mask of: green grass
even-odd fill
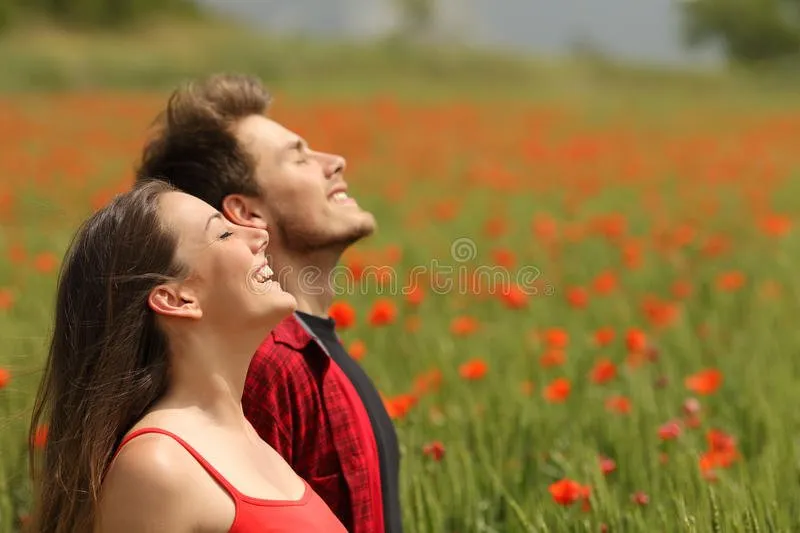
[[[14,532],[29,503],[23,435],[50,330],[55,279],[35,271],[33,256],[47,250],[60,257],[77,223],[88,214],[92,194],[117,184],[136,156],[137,142],[169,88],[180,79],[219,70],[243,70],[261,75],[280,94],[275,107],[290,126],[301,123],[312,146],[322,140],[357,161],[348,174],[352,190],[380,221],[380,232],[357,248],[376,252],[397,244],[404,252],[396,268],[402,275],[421,265],[477,266],[491,264],[493,248],[512,249],[520,265],[536,266],[554,293],[533,296],[523,310],[509,310],[495,296],[430,292],[418,310],[393,297],[399,312],[394,324],[376,329],[367,320],[378,290],[340,297],[355,307],[358,322],[341,334],[346,342],[362,339],[369,350],[362,363],[388,398],[412,391],[415,377],[433,368],[442,371],[442,389],[424,395],[397,425],[403,451],[401,482],[406,530],[412,533],[596,532],[605,523],[611,532],[790,532],[800,530],[799,402],[800,336],[797,332],[800,288],[794,268],[800,258],[800,240],[795,232],[776,240],[760,234],[755,225],[768,206],[798,221],[797,93],[787,81],[739,73],[691,74],[611,65],[507,59],[455,50],[431,52],[396,45],[317,44],[246,35],[227,27],[152,27],[147,34],[78,36],[44,28],[12,34],[0,41],[2,110],[11,122],[0,144],[4,176],[0,194],[9,193],[14,213],[0,212],[0,287],[14,294],[14,305],[0,312],[1,366],[12,371],[12,381],[0,393],[0,532]],[[657,428],[681,415],[687,375],[713,366],[725,376],[721,389],[701,399],[701,427],[684,431],[677,441],[660,442]],[[711,483],[702,477],[697,464],[712,426],[735,436],[741,458]],[[626,237],[643,242],[643,265],[631,271],[621,260],[620,244],[592,233],[594,216],[620,212],[627,221]],[[642,300],[649,293],[668,300],[673,281],[690,280],[693,294],[681,301],[678,321],[662,330],[650,325],[642,311]],[[591,511],[555,505],[547,487],[565,476],[592,487]],[[644,328],[661,352],[658,361],[627,369],[624,335],[629,328]],[[564,366],[541,368],[544,346],[531,335],[548,327],[562,327],[571,336]],[[562,232],[560,253],[555,255],[532,233],[532,220],[539,212],[552,214]],[[659,228],[673,230],[685,223],[695,229],[694,241],[669,253],[659,249]],[[601,355],[620,365],[618,378],[606,385],[592,384],[587,375]],[[550,404],[542,398],[543,389],[556,377],[570,378],[573,390],[564,404]],[[591,292],[592,279],[607,268],[617,273],[622,288],[604,297]],[[454,263],[449,246],[463,236],[474,240],[478,255],[472,263]],[[748,280],[739,292],[725,293],[715,286],[719,272],[740,270]],[[476,317],[482,328],[466,339],[450,333],[451,320],[464,313]],[[464,381],[458,367],[473,358],[483,359],[490,369],[481,381]],[[602,404],[613,393],[630,397],[632,409],[628,415],[608,413]],[[702,252],[705,241],[720,233],[730,239],[731,251],[715,257]],[[573,309],[565,297],[571,286],[587,286],[591,295],[587,309]],[[613,326],[618,338],[605,349],[592,344],[594,330]],[[493,216],[505,219],[509,232],[493,238],[484,234],[484,223]],[[375,110],[380,99],[399,106],[391,128]],[[437,220],[434,207],[444,200],[458,205],[454,219]],[[423,455],[423,446],[439,440],[447,451],[439,463]],[[598,453],[615,459],[618,470],[604,477],[597,466]],[[469,179],[469,170],[480,162],[497,172],[493,178]],[[13,244],[24,244],[29,257],[18,265],[9,260]],[[408,316],[419,316],[421,328],[411,334],[404,326]],[[779,283],[778,297],[765,297],[765,282]],[[630,502],[637,490],[649,495],[646,507]],[[586,233],[572,241],[562,233],[574,225]],[[546,155],[531,156],[525,148],[535,140]],[[395,183],[406,188],[400,199],[386,196]],[[707,145],[680,156],[694,138]],[[66,93],[95,96],[65,104]],[[707,200],[720,203],[715,214],[702,211]],[[625,177],[637,163],[644,169],[636,180]],[[531,396],[520,390],[525,379],[534,383]],[[505,174],[511,174],[509,189],[498,187]],[[768,166],[783,180],[764,177]],[[39,157],[29,161],[22,152],[35,150]],[[579,147],[596,147],[581,159]]]
[[[106,88],[129,91],[170,88],[183,79],[222,70],[242,70],[259,75],[275,87],[291,93],[293,97],[316,96],[320,92],[351,98],[380,91],[411,92],[415,98],[449,98],[455,93],[481,98],[574,98],[624,102],[648,92],[650,98],[659,97],[665,103],[687,97],[712,97],[716,100],[764,95],[764,104],[781,105],[793,100],[795,77],[790,70],[765,67],[758,72],[733,69],[715,71],[660,67],[643,64],[618,64],[603,56],[544,59],[444,45],[428,46],[410,44],[393,37],[371,42],[319,41],[259,33],[222,20],[197,22],[168,19],[151,22],[146,28],[78,33],[44,24],[22,26],[0,36],[0,57],[5,68],[0,80],[0,91],[13,93]]]

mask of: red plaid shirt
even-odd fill
[[[268,336],[257,351],[250,365],[243,396],[244,413],[261,437],[274,448],[329,506],[351,533],[383,533],[381,495],[374,494],[376,484],[380,488],[380,470],[373,442],[364,442],[359,426],[358,414],[353,412],[341,379],[342,373],[329,371],[334,362],[294,315],[281,322]]]

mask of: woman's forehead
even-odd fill
[[[224,221],[220,213],[207,203],[194,196],[181,192],[174,191],[166,193],[162,196],[160,204],[160,213],[165,223],[179,234],[181,241],[203,239],[203,237],[211,227]]]

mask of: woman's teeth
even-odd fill
[[[260,283],[266,283],[270,279],[273,274],[273,272],[268,264],[264,264],[261,268],[256,271],[255,275],[255,279]]]
[[[349,198],[346,192],[342,191],[333,194],[331,198],[334,201],[340,202],[348,199]]]

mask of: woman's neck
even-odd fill
[[[227,339],[221,341],[217,336],[193,332],[176,341],[171,339],[170,376],[170,386],[161,405],[173,407],[194,407],[199,409],[216,423],[222,426],[240,426],[244,419],[241,401],[248,368],[255,350],[251,343],[243,343],[239,346]]]

